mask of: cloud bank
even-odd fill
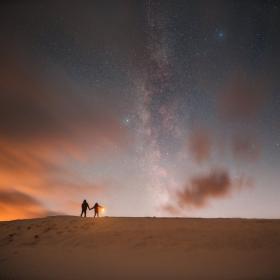
[[[59,202],[61,195],[68,193],[64,200],[66,209],[71,213],[72,209],[67,206],[67,201],[93,196],[107,187],[101,183],[92,179],[90,175],[84,174],[79,170],[89,169],[97,162],[107,157],[112,157],[129,144],[126,129],[120,126],[119,117],[116,111],[117,102],[113,105],[104,92],[103,99],[98,102],[88,89],[78,87],[69,80],[63,71],[55,70],[58,77],[43,75],[40,65],[32,63],[32,59],[17,52],[1,55],[0,80],[0,202],[2,212],[0,219],[41,216],[48,213],[48,206],[41,206],[38,200],[47,201],[46,205],[58,205],[60,212],[64,206]]]
[[[47,208],[42,205],[38,200],[31,196],[25,193],[19,191],[13,190],[0,190],[0,220],[8,220],[16,218],[18,219],[35,217],[39,217],[46,216],[52,214],[52,212],[48,211]]]
[[[173,191],[170,195],[169,203],[163,206],[163,210],[173,215],[178,214],[184,209],[198,208],[202,208],[208,205],[211,200],[223,198],[230,196],[234,192],[239,190],[242,188],[247,187],[252,185],[251,180],[245,177],[241,177],[233,179],[227,170],[221,168],[213,169],[207,173],[204,173],[191,177],[189,181],[184,185],[182,189]]]

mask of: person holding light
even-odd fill
[[[100,210],[103,211],[106,209],[97,203],[99,202],[96,202],[92,208],[90,208],[90,210],[94,209],[94,219],[96,216],[99,217]]]

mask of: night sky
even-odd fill
[[[249,217],[280,218],[280,79],[280,1],[109,1],[7,1],[1,4],[0,22],[0,220],[35,217],[56,214],[79,215],[81,201],[86,198],[91,206],[97,201],[106,207],[106,215],[119,216]]]

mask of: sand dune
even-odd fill
[[[66,216],[58,216],[39,219],[13,221],[0,223],[0,279],[127,279],[255,279],[280,279],[280,220],[215,219],[139,218],[103,218],[97,219]]]

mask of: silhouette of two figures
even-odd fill
[[[94,218],[99,216],[100,209],[104,208],[96,202],[92,208],[90,208],[88,202],[85,200],[84,200],[81,206],[82,210],[81,214],[81,218],[82,216],[86,217],[87,215],[87,210],[91,210],[94,209]]]

